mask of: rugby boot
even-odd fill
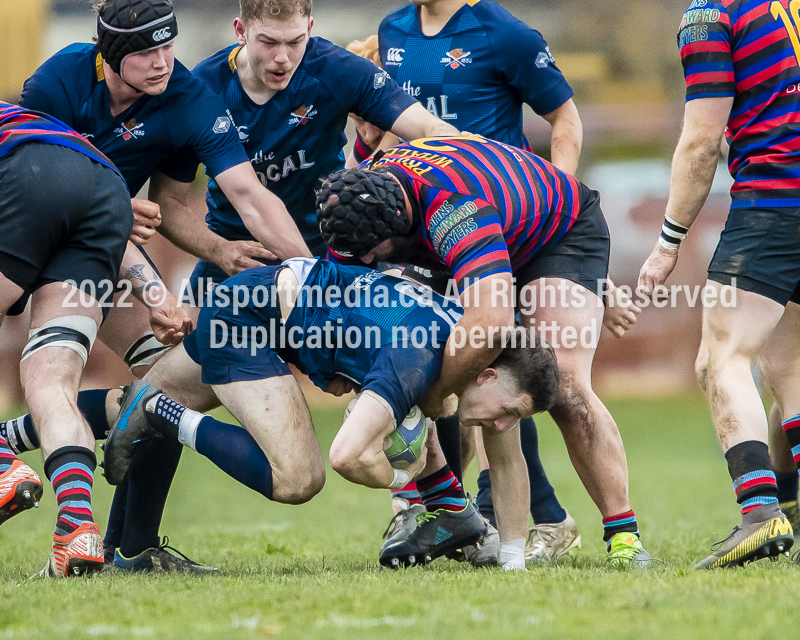
[[[402,538],[393,536],[392,544],[388,542],[382,546],[379,560],[381,565],[393,569],[416,565],[424,565],[441,556],[452,553],[466,546],[474,544],[485,536],[487,524],[470,501],[462,511],[452,511],[441,509],[431,512],[418,513],[415,517],[415,528],[406,536]]]
[[[207,575],[220,573],[219,568],[204,566],[190,559],[173,547],[169,546],[169,539],[165,536],[161,544],[155,548],[148,549],[131,558],[125,558],[117,548],[114,553],[113,565],[114,569],[127,572],[150,573],[178,573]]]
[[[14,459],[9,469],[0,476],[0,525],[16,515],[28,509],[38,506],[43,493],[43,486],[38,476],[32,468],[19,459]]]
[[[608,550],[607,561],[612,568],[623,569],[643,569],[649,567],[652,562],[652,557],[644,548],[639,538],[635,533],[627,532],[618,532],[608,542]]]
[[[465,560],[474,566],[479,568],[484,567],[494,567],[498,565],[501,545],[498,530],[488,522],[490,521],[484,519],[486,526],[486,532],[482,539],[472,545],[465,546],[463,549]]]
[[[784,502],[779,505],[781,510],[791,525],[793,530],[794,542],[795,540],[794,548],[797,550],[800,536],[800,505],[797,500],[789,502]]]
[[[408,508],[396,511],[383,535],[385,542],[381,545],[380,554],[382,555],[385,548],[397,543],[398,541],[406,539],[416,528],[416,516],[426,513],[426,508],[420,503],[408,505]]]
[[[529,535],[525,549],[525,560],[527,564],[553,562],[558,558],[570,553],[573,549],[581,547],[581,536],[574,520],[567,511],[565,520],[559,523],[534,525],[529,531]]]
[[[154,396],[160,394],[161,390],[154,387],[143,381],[134,381],[131,385],[124,387],[124,392],[119,401],[120,409],[106,441],[102,448],[104,452],[103,469],[106,480],[112,485],[117,485],[122,481],[136,452],[143,444],[156,437],[162,437],[160,433],[148,425],[145,410],[146,402]]]
[[[72,576],[90,575],[103,569],[103,542],[97,524],[90,522],[84,522],[73,532],[64,536],[55,534],[52,549],[48,563],[39,575],[43,577],[65,578]]]
[[[773,503],[761,506],[742,516],[742,526],[736,526],[728,537],[712,546],[713,553],[695,565],[696,569],[711,569],[741,566],[748,562],[770,557],[775,558],[781,555],[787,555],[794,542],[792,526],[777,504]]]

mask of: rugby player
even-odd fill
[[[441,456],[436,438],[429,438],[431,451],[405,470],[393,469],[384,453],[383,440],[422,398],[438,376],[447,337],[462,315],[459,304],[403,280],[359,266],[343,266],[323,260],[293,259],[279,265],[247,270],[216,287],[210,304],[201,310],[196,331],[157,363],[142,382],[132,384],[123,396],[120,411],[105,446],[106,477],[113,483],[122,478],[135,453],[150,436],[178,441],[197,450],[234,478],[272,500],[295,505],[310,500],[324,485],[324,466],[306,402],[286,363],[294,364],[320,388],[338,395],[356,386],[362,393],[332,444],[330,457],[333,468],[347,479],[372,488],[401,487],[421,471],[425,506],[432,517],[421,516],[416,546],[403,539],[381,551],[381,563],[391,567],[424,563],[479,540],[486,525]],[[551,406],[558,386],[558,373],[552,349],[541,346],[509,346],[461,392],[462,419],[493,424],[501,432],[523,417]],[[217,421],[174,401],[176,397],[188,398],[187,404],[204,411],[223,403],[245,429]],[[242,308],[231,304],[232,300],[245,301]]]
[[[513,325],[516,297],[512,291],[512,275],[516,276],[520,310],[527,325],[558,330],[552,339],[561,375],[561,387],[550,413],[561,429],[575,468],[602,515],[610,562],[623,566],[648,564],[650,557],[640,543],[636,517],[628,501],[627,467],[621,438],[612,417],[591,388],[590,371],[603,314],[602,294],[608,266],[609,238],[598,195],[571,176],[531,153],[477,136],[419,140],[393,147],[375,161],[331,176],[318,195],[318,215],[321,231],[335,258],[373,263],[402,255],[405,262],[451,271],[465,311],[443,359],[441,376],[421,407],[426,416],[438,418],[444,398],[460,391],[494,359],[498,349],[487,344],[490,332]],[[523,563],[527,515],[515,505],[529,504],[528,483],[518,481],[526,473],[518,439],[498,438],[495,431],[484,428],[483,433],[493,481],[499,533],[507,554],[513,554]],[[384,187],[387,176],[401,188],[399,200]],[[455,343],[455,335],[469,336],[483,335],[483,341]]]
[[[108,307],[107,299],[115,288],[118,276],[128,280],[139,299],[159,293],[160,305],[148,307],[151,324],[159,339],[166,343],[180,341],[192,324],[152,270],[132,267],[135,262],[145,263],[135,246],[127,241],[133,222],[129,193],[121,176],[112,163],[80,135],[52,117],[0,102],[0,323],[14,304],[19,313],[32,296],[31,332],[21,360],[20,373],[28,405],[39,426],[46,475],[52,482],[58,504],[58,517],[50,556],[42,576],[62,577],[92,573],[103,567],[103,543],[92,513],[91,497],[95,466],[94,439],[76,404],[82,371]],[[35,471],[16,457],[5,437],[0,435],[0,523],[38,503],[44,491]]]
[[[800,106],[796,88],[800,82],[800,62],[795,19],[783,3],[764,0],[737,0],[733,2],[695,0],[684,15],[678,36],[687,89],[683,128],[674,156],[665,219],[658,242],[639,273],[639,287],[656,296],[678,261],[680,244],[705,203],[716,170],[721,138],[725,134],[730,144],[728,163],[733,180],[731,211],[708,269],[701,344],[696,363],[697,378],[708,396],[713,420],[741,510],[742,522],[696,568],[724,568],[787,552],[793,542],[791,526],[779,507],[775,474],[769,457],[767,417],[752,375],[751,365],[758,358],[765,384],[773,392],[795,461],[800,460],[800,305],[800,159],[795,122]],[[735,305],[720,304],[721,296],[735,293]]]
[[[150,178],[149,202],[133,199],[133,210],[163,216],[160,232],[181,247],[192,252],[194,244],[185,244],[184,226],[214,250],[215,262],[230,275],[261,263],[257,260],[311,255],[281,201],[261,185],[239,141],[239,137],[224,103],[173,56],[177,25],[170,0],[103,0],[95,4],[98,15],[97,44],[73,44],[49,59],[26,81],[20,101],[23,106],[53,115],[92,141],[119,169],[134,196]],[[160,448],[159,454],[133,470],[130,489],[125,484],[117,491],[106,535],[106,546],[111,556],[115,547],[122,545],[128,558],[158,546],[158,525],[182,447]],[[149,330],[146,309],[137,303],[130,309],[113,308],[98,336],[140,377],[164,350]],[[186,205],[190,186],[195,176],[199,161],[236,209],[257,242],[228,241],[207,229]],[[91,423],[102,422],[107,398],[104,390],[80,394],[78,404]],[[172,562],[164,555],[159,567],[182,566],[179,558]],[[14,422],[24,429],[24,417]],[[128,503],[131,517],[123,517]]]
[[[314,189],[319,187],[319,180],[344,166],[345,129],[349,112],[408,139],[437,135],[458,135],[456,128],[429,114],[381,69],[322,38],[310,36],[313,25],[312,0],[239,0],[240,16],[233,21],[237,41],[198,64],[192,72],[221,97],[232,116],[249,159],[263,185],[283,201],[314,255],[323,256],[328,248],[321,239],[315,216]],[[242,220],[237,209],[215,179],[209,182],[207,223],[212,232],[230,240],[253,240],[252,231]],[[224,280],[229,274],[216,263],[211,249],[200,240],[214,234],[206,233],[191,244],[190,252],[201,257],[192,275],[192,288]]]
[[[512,15],[498,4],[484,0],[415,0],[385,17],[379,28],[378,37],[383,68],[430,112],[444,119],[458,128],[517,147],[531,150],[523,131],[523,103],[551,124],[551,162],[573,176],[577,169],[582,143],[582,126],[570,86],[558,68],[548,46],[540,33]],[[533,419],[525,419],[520,424],[520,435],[530,482],[530,511],[533,521],[526,546],[526,556],[529,562],[554,560],[582,544],[576,522],[560,504],[542,466],[538,449],[538,435]],[[483,456],[479,456],[480,467],[477,501],[481,511],[491,522],[495,522],[489,470]]]

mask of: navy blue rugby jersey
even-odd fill
[[[513,16],[499,5],[487,0],[470,0],[450,20],[438,34],[429,37],[422,33],[416,5],[408,4],[385,18],[379,28],[379,47],[383,67],[408,94],[416,99],[433,114],[458,128],[520,148],[529,148],[523,134],[522,104],[528,104],[539,116],[551,113],[569,100],[573,93],[540,33]]]
[[[414,104],[386,73],[367,60],[354,55],[324,39],[311,37],[303,59],[285,90],[277,92],[264,106],[254,103],[243,89],[236,71],[236,57],[242,47],[231,45],[198,64],[193,72],[221,97],[231,113],[248,156],[262,183],[282,200],[298,226],[312,252],[323,255],[325,251],[315,216],[315,191],[320,185],[318,180],[344,167],[343,148],[346,142],[344,131],[349,113],[353,113],[383,129],[390,129],[401,113]],[[252,238],[238,214],[212,179],[209,183],[207,222],[210,228],[227,239],[239,240]]]
[[[213,176],[248,160],[230,117],[220,99],[177,60],[167,88],[160,96],[143,96],[126,110],[115,117],[110,113],[110,98],[104,75],[101,54],[96,46],[89,44],[72,44],[43,63],[25,83],[20,102],[21,106],[54,116],[82,135],[107,156],[119,169],[127,183],[131,194],[135,195],[157,169],[180,183],[194,180],[199,162],[203,162]]]
[[[293,327],[303,338],[301,347],[281,349],[279,353],[286,361],[295,365],[323,390],[337,374],[348,378],[386,399],[392,407],[398,420],[403,420],[418,399],[406,398],[405,386],[399,376],[413,376],[415,371],[413,359],[417,353],[421,361],[429,362],[420,352],[428,349],[433,351],[433,359],[439,364],[450,333],[464,312],[457,300],[445,298],[407,280],[386,275],[363,266],[343,265],[319,259],[309,271],[302,285],[294,306],[285,323],[285,329],[291,340]],[[388,371],[378,363],[381,350],[392,346],[402,348],[407,351],[409,369],[404,371]],[[319,334],[327,324],[333,329],[328,345],[323,338],[318,345],[310,339],[315,332]],[[286,263],[303,261],[309,264],[310,259],[294,259]]]

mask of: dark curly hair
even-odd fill
[[[362,257],[386,239],[407,235],[412,228],[408,217],[402,187],[386,172],[353,168],[334,173],[323,182],[323,186],[317,193],[317,219],[322,237],[331,249],[346,257]]]

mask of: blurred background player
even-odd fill
[[[82,372],[107,308],[101,308],[97,293],[114,291],[127,244],[133,261],[142,256],[128,240],[133,222],[127,187],[113,164],[80,135],[53,118],[0,101],[0,323],[13,304],[20,313],[28,297],[32,297],[31,331],[20,364],[20,373],[30,413],[37,420],[46,476],[52,482],[58,504],[58,517],[50,557],[42,575],[53,578],[92,573],[103,568],[103,543],[92,513],[91,497],[96,462],[93,436],[76,403]],[[39,503],[43,487],[33,470],[16,457],[6,437],[0,435],[0,522]],[[165,295],[166,310],[152,306],[149,313],[154,328],[165,342],[181,340],[190,323]],[[145,283],[157,288],[164,289],[155,276]],[[143,289],[137,279],[132,283],[141,300]],[[127,269],[122,276],[131,279]]]
[[[730,145],[728,164],[734,181],[730,213],[708,270],[709,302],[704,302],[702,340],[696,364],[697,378],[706,392],[743,520],[696,568],[724,568],[786,552],[793,543],[792,530],[778,503],[778,491],[767,445],[768,420],[751,371],[756,358],[767,387],[772,391],[795,461],[800,461],[800,196],[800,155],[795,121],[800,110],[800,99],[792,88],[800,82],[800,57],[795,20],[782,3],[763,0],[739,0],[729,3],[711,1],[691,4],[681,23],[678,39],[686,80],[686,100],[682,131],[673,159],[669,198],[659,241],[640,271],[639,284],[650,296],[665,282],[677,263],[681,243],[705,203],[715,174],[721,139],[725,131]],[[722,305],[722,295],[735,289],[735,305]]]
[[[332,175],[318,195],[318,217],[323,235],[334,257],[368,263],[400,257],[419,266],[451,271],[465,311],[459,323],[463,336],[482,335],[484,341],[453,343],[445,353],[441,376],[420,407],[431,419],[440,416],[444,400],[490,363],[498,348],[487,342],[494,331],[513,326],[515,306],[518,302],[525,326],[535,329],[555,324],[558,335],[543,336],[555,349],[561,375],[561,386],[551,415],[560,428],[576,470],[603,517],[609,562],[617,566],[645,566],[651,558],[642,546],[635,515],[628,501],[627,461],[615,421],[591,388],[591,366],[603,317],[602,287],[607,275],[610,241],[597,193],[537,156],[507,145],[476,136],[421,140],[395,146],[369,164]],[[519,558],[523,566],[529,492],[522,453],[517,428],[498,435],[488,423],[464,421],[467,426],[483,426],[484,445],[490,462],[490,474],[495,480],[495,504],[502,547],[500,556]],[[376,190],[373,182],[383,182],[387,173],[401,186],[405,201],[397,201]],[[512,294],[514,276],[519,300]]]
[[[574,176],[577,169],[582,143],[582,125],[577,109],[572,99],[573,93],[540,33],[516,18],[498,4],[484,0],[415,0],[385,18],[379,28],[378,41],[382,66],[405,91],[429,111],[459,129],[528,150],[530,146],[523,133],[523,105],[527,104],[552,126],[550,157],[554,165]],[[528,417],[519,424],[531,489],[531,513],[534,525],[529,532],[526,555],[530,562],[554,560],[582,543],[574,520],[560,504],[542,466],[538,449],[538,437],[534,421]],[[477,500],[482,513],[494,524],[490,475],[478,432],[466,429],[464,448],[475,451],[472,441],[477,435],[480,469]],[[354,166],[372,153],[380,139],[376,132],[359,123],[357,129],[359,133],[348,166]],[[440,425],[440,437],[449,438],[445,445],[446,455],[452,466],[460,468],[454,461],[460,454],[457,416]],[[398,141],[394,136],[387,136],[381,147],[385,149]],[[398,493],[407,498],[413,494],[413,486]],[[362,54],[369,55],[368,42],[361,45]]]
[[[134,197],[149,178],[149,201],[133,199],[133,210],[144,216],[133,239],[140,241],[162,215],[161,233],[186,250],[184,226],[214,249],[217,261],[230,275],[261,263],[257,259],[311,255],[281,201],[261,185],[238,138],[237,132],[222,101],[175,59],[173,46],[178,26],[170,0],[106,0],[96,3],[98,43],[71,45],[45,62],[25,83],[20,104],[53,115],[92,141],[118,167]],[[180,446],[160,448],[159,455],[132,469],[130,488],[126,482],[117,491],[106,534],[106,546],[112,559],[115,547],[122,546],[126,557],[133,557],[158,546],[158,528],[168,492],[181,452]],[[136,302],[131,309],[113,308],[98,337],[126,362],[135,376],[141,376],[165,349],[150,332],[146,309]],[[199,161],[236,208],[241,219],[258,242],[230,242],[208,230],[188,207],[187,198]],[[103,389],[81,392],[78,405],[91,424],[103,429],[107,396]],[[159,568],[188,568],[180,559],[164,553]],[[33,430],[30,420],[16,419],[13,426]],[[125,519],[126,508],[133,516]]]

